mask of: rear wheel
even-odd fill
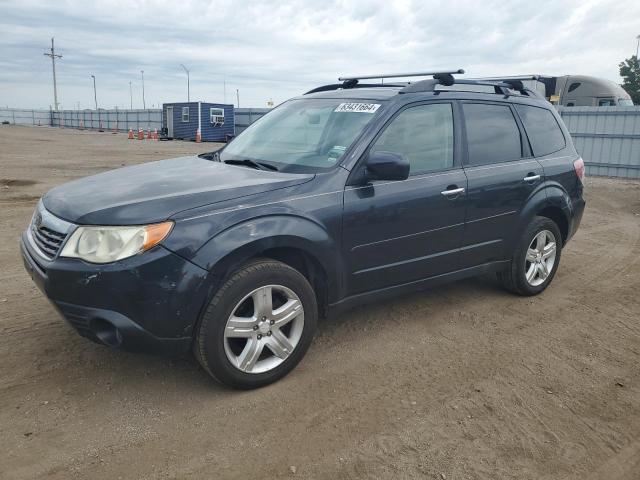
[[[260,387],[276,381],[293,369],[306,353],[314,334],[317,320],[317,306],[314,291],[305,277],[294,269],[280,262],[265,259],[250,263],[236,271],[215,295],[203,317],[194,346],[195,353],[202,366],[217,380],[235,388],[247,389]]]
[[[555,222],[546,217],[535,217],[526,229],[513,254],[509,268],[502,272],[498,272],[498,277],[505,288],[515,293],[526,296],[535,295],[543,291],[551,282],[557,270],[560,261],[562,246],[562,237],[559,229]]]

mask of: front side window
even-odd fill
[[[214,125],[215,126],[220,126],[224,125],[224,109],[220,108],[210,108],[210,123]]]
[[[473,165],[481,165],[522,159],[522,144],[520,131],[510,108],[506,105],[482,104],[468,103],[463,105],[467,137],[468,155],[468,164]]]
[[[630,99],[619,98],[618,101],[618,105],[621,106],[627,107],[630,106],[634,106],[633,101]]]
[[[182,107],[182,122],[189,122],[189,107]]]
[[[568,92],[572,92],[578,88],[582,84],[579,82],[575,82],[570,85],[568,89]]]
[[[410,174],[414,174],[446,169],[453,167],[453,117],[451,105],[443,103],[417,106],[402,111],[382,133],[371,148],[371,152],[381,151],[390,152],[402,155],[410,163]]]
[[[322,171],[336,166],[346,151],[366,126],[383,108],[383,101],[302,98],[289,101],[276,108],[252,124],[227,146],[220,154],[221,161],[236,160],[249,160],[269,163],[281,171],[298,172],[311,172]]]
[[[550,111],[539,107],[523,105],[516,105],[516,110],[521,119],[530,142],[533,152],[536,157],[546,155],[557,151],[565,147],[566,144],[564,136],[556,119]]]

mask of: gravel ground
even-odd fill
[[[180,142],[129,142],[124,135],[2,125],[0,129],[0,383],[0,478],[4,479],[323,478],[538,479],[639,479],[640,459],[640,182],[588,178],[587,208],[581,229],[563,252],[562,263],[551,288],[536,298],[518,298],[502,291],[489,279],[468,280],[384,303],[365,306],[321,323],[315,342],[298,368],[282,381],[257,391],[237,392],[218,387],[193,361],[115,352],[79,337],[58,315],[22,269],[17,237],[27,224],[38,198],[53,186],[75,178],[126,165],[203,151],[212,146]]]

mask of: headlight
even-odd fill
[[[174,222],[166,222],[145,226],[124,226],[120,227],[110,226],[81,226],[76,229],[65,245],[60,256],[79,258],[92,263],[108,263],[130,257],[138,253],[148,250],[162,241],[168,235],[172,228]]]

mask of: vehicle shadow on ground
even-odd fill
[[[76,386],[83,382],[116,395],[120,392],[133,390],[155,392],[159,387],[169,394],[187,389],[193,394],[210,395],[214,393],[225,395],[233,391],[211,379],[190,352],[180,356],[167,357],[114,350],[79,337],[69,326],[67,331],[51,338],[50,351],[64,353],[64,358],[57,358]],[[323,344],[329,343],[333,346],[345,345],[360,341],[367,341],[366,337],[339,334],[339,330],[344,328],[355,331],[369,328],[374,322],[377,329],[403,321],[406,312],[420,311],[420,321],[433,321],[440,310],[450,308],[454,303],[457,310],[465,310],[465,300],[480,296],[510,295],[503,291],[492,277],[479,277],[403,295],[389,300],[383,300],[350,309],[340,314],[333,314],[319,321],[316,341],[318,350],[306,360],[306,369],[313,371],[314,367],[308,364],[320,355]],[[54,382],[55,376],[47,380]],[[68,382],[60,379],[63,384]]]

